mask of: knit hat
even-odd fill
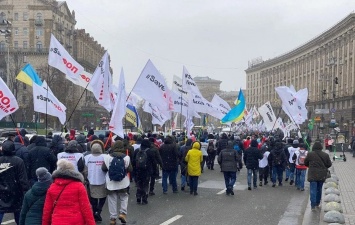
[[[111,148],[111,151],[114,152],[120,152],[125,153],[124,142],[120,140],[118,140],[114,142]]]
[[[297,140],[293,140],[293,144],[299,144],[299,141]]]
[[[100,152],[103,152],[104,146],[104,144],[101,140],[97,139],[98,140],[94,140],[90,142],[90,147],[92,152],[93,150],[94,143],[96,146],[97,147],[94,147],[95,148],[94,153],[96,149],[97,150],[100,150]]]
[[[38,182],[45,182],[52,181],[52,177],[51,175],[45,167],[39,167],[36,171],[36,177],[37,175]]]
[[[75,171],[74,165],[70,162],[65,159],[59,159],[57,162],[57,170],[73,170]]]

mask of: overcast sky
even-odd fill
[[[170,87],[173,75],[181,76],[184,64],[193,77],[200,76],[205,76],[222,81],[221,89],[225,91],[232,91],[246,87],[246,76],[244,71],[248,65],[248,60],[262,56],[263,60],[272,58],[285,53],[307,42],[331,27],[355,10],[355,0],[216,0],[72,0],[67,0],[68,8],[76,12],[77,28],[83,29],[107,49],[111,57],[111,66],[114,71],[114,82],[118,82],[120,67],[124,68],[127,92],[131,91],[142,70],[149,58],[165,77]]]

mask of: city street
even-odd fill
[[[309,197],[308,182],[304,192],[297,191],[295,187],[284,182],[284,186],[272,188],[270,182],[268,186],[259,187],[255,190],[247,191],[246,168],[244,167],[238,177],[234,196],[226,196],[224,190],[224,184],[223,175],[219,170],[219,166],[216,165],[215,170],[211,171],[206,168],[199,181],[198,196],[191,196],[188,191],[173,194],[170,186],[167,195],[163,195],[160,180],[156,185],[155,196],[149,197],[149,205],[137,205],[135,197],[135,188],[132,182],[131,195],[129,202],[128,211],[127,224],[148,225],[164,225],[173,224],[193,225],[216,224],[233,225],[237,224],[250,225],[260,224],[269,225],[297,225],[302,224],[303,214]],[[107,203],[102,214],[103,220],[102,224],[109,224],[109,217]],[[6,224],[13,225],[12,214],[6,214],[2,224]]]

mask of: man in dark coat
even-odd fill
[[[29,176],[30,184],[33,185],[37,180],[36,170],[41,167],[45,168],[51,173],[55,170],[57,159],[56,157],[47,146],[45,138],[41,136],[38,136],[35,141],[35,145],[36,145],[29,153],[29,158],[28,156],[29,164]]]
[[[3,156],[0,157],[0,225],[5,213],[14,213],[14,218],[16,223],[19,224],[19,220],[20,212],[25,191],[29,189],[26,170],[23,160],[15,155],[15,147],[13,141],[6,140],[2,145],[2,150]]]
[[[316,141],[312,148],[313,152],[308,152],[304,162],[308,169],[308,180],[310,183],[310,193],[311,209],[315,211],[315,207],[320,207],[320,202],[322,194],[322,188],[323,184],[327,177],[328,170],[332,165],[331,161],[328,154],[322,151],[322,145],[320,141]]]
[[[26,169],[26,171],[28,171],[29,163],[28,156],[29,152],[26,146],[25,144],[24,146],[24,140],[22,136],[18,135],[19,136],[16,136],[14,140],[15,152],[16,152],[15,155],[19,157],[24,161]]]
[[[268,159],[269,161],[269,166],[271,166],[272,172],[272,180],[273,184],[272,187],[275,187],[276,185],[276,176],[277,176],[279,184],[279,186],[282,186],[283,174],[283,172],[286,166],[287,162],[287,160],[283,145],[281,142],[277,141],[271,151]]]
[[[192,147],[192,139],[187,139],[185,145],[181,146],[180,149],[179,157],[181,173],[181,191],[184,191],[185,189],[186,184],[188,179],[187,178],[187,161],[186,163],[185,158],[187,154],[187,153]]]
[[[244,161],[244,163],[247,169],[248,186],[248,190],[251,190],[251,178],[253,174],[253,186],[255,190],[257,187],[257,178],[258,178],[257,174],[259,167],[259,159],[261,159],[264,157],[263,156],[257,147],[258,147],[258,143],[257,140],[253,139],[251,142],[250,147],[245,150],[243,159]]]
[[[216,146],[217,150],[217,154],[218,156],[220,152],[228,146],[228,137],[226,133],[222,133],[221,138],[217,141]]]
[[[162,161],[159,150],[158,150],[154,144],[154,138],[149,138],[150,143],[151,141],[151,146],[150,150],[152,153],[153,156],[154,154],[153,172],[150,178],[149,189],[149,195],[155,195],[154,190],[155,184],[155,180],[159,178],[159,166],[162,167]]]
[[[65,148],[65,144],[63,138],[59,135],[54,135],[52,139],[51,143],[49,147],[52,153],[56,156],[59,155],[57,154],[63,152]]]
[[[177,186],[177,182],[176,177],[178,172],[179,154],[176,142],[175,142],[171,136],[167,136],[165,139],[164,144],[161,146],[159,151],[161,156],[162,162],[162,169],[163,173],[162,180],[163,193],[167,195],[168,185],[167,181],[168,177],[173,189],[173,193],[178,193]]]
[[[221,170],[224,174],[225,183],[226,187],[226,194],[229,195],[229,194],[234,195],[233,187],[237,179],[236,174],[237,170],[242,168],[242,164],[241,157],[236,150],[233,149],[234,143],[230,140],[226,149],[222,150],[218,157],[218,162],[221,167]]]

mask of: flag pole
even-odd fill
[[[23,146],[25,144],[23,139],[19,131],[13,118],[12,114],[10,114],[10,117],[13,123],[17,133],[19,137],[22,144]]]
[[[48,107],[48,93],[49,85],[47,82],[46,95],[46,124],[45,133],[46,137],[47,137],[48,117],[48,111],[47,113]],[[49,77],[50,69],[48,64],[47,79],[48,83],[49,81]]]

